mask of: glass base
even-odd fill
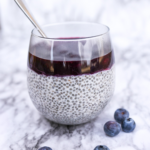
[[[99,72],[94,74],[74,76],[59,77],[51,76],[47,76],[38,74],[28,68],[28,84],[29,94],[36,108],[48,119],[54,122],[67,125],[75,125],[85,123],[97,117],[102,110],[106,105],[111,98],[113,94],[114,90],[114,65],[111,69]]]

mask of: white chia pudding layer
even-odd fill
[[[47,76],[38,74],[28,68],[28,77],[27,79],[29,94],[33,102],[36,107],[44,116],[50,120],[61,124],[72,125],[84,123],[89,121],[93,119],[98,116],[98,115],[112,97],[114,90],[114,66],[109,70],[103,71],[93,74],[74,76],[57,77],[55,76]]]

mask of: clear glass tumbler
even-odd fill
[[[114,55],[109,34],[109,28],[106,26],[101,24],[77,22],[68,22],[70,23],[53,24],[42,27],[49,38],[44,38],[40,36],[35,28],[32,32],[29,49],[28,58],[28,77],[27,81],[29,94],[33,103],[40,113],[47,118],[52,121],[57,123],[69,125],[74,125],[88,122],[98,116],[99,114],[109,101],[113,95],[114,89]]]

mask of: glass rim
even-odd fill
[[[35,34],[34,31],[37,31],[38,33],[38,29],[36,28],[32,29],[31,34],[31,36],[34,36],[38,38],[46,40],[61,41],[74,41],[78,40],[76,41],[82,40],[96,38],[100,37],[109,33],[110,29],[109,27],[105,25],[100,23],[88,22],[84,22],[76,21],[78,22],[74,21],[69,21],[71,22],[66,22],[54,23],[43,25],[42,24],[43,29],[45,27],[58,25],[69,24],[88,24],[95,25],[99,25],[103,26],[107,28],[107,31],[101,34],[96,35],[92,36],[85,37],[73,38],[69,38],[71,39],[67,38],[61,39],[57,38],[53,38],[43,37],[40,35]]]

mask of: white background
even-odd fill
[[[41,25],[51,23],[69,21],[77,21],[96,22],[105,24],[110,27],[112,42],[115,50],[116,62],[116,88],[114,96],[111,101],[97,119],[93,122],[82,126],[72,128],[72,136],[68,139],[68,128],[56,125],[52,126],[37,113],[28,96],[26,82],[27,55],[31,30],[34,29],[32,25],[16,5],[13,0],[1,0],[0,2],[1,24],[2,28],[0,32],[0,149],[7,150],[30,150],[33,148],[38,148],[44,145],[51,146],[54,150],[58,149],[61,150],[65,149],[70,150],[74,149],[79,150],[92,150],[96,145],[103,144],[107,145],[112,150],[150,150],[150,84],[150,0],[65,0],[26,0],[26,1],[35,17]],[[125,134],[121,132],[118,137],[112,138],[106,137],[103,132],[103,124],[109,120],[113,120],[113,114],[116,109],[121,107],[127,108],[137,124],[136,130],[130,134]],[[54,129],[54,132],[49,132]]]

